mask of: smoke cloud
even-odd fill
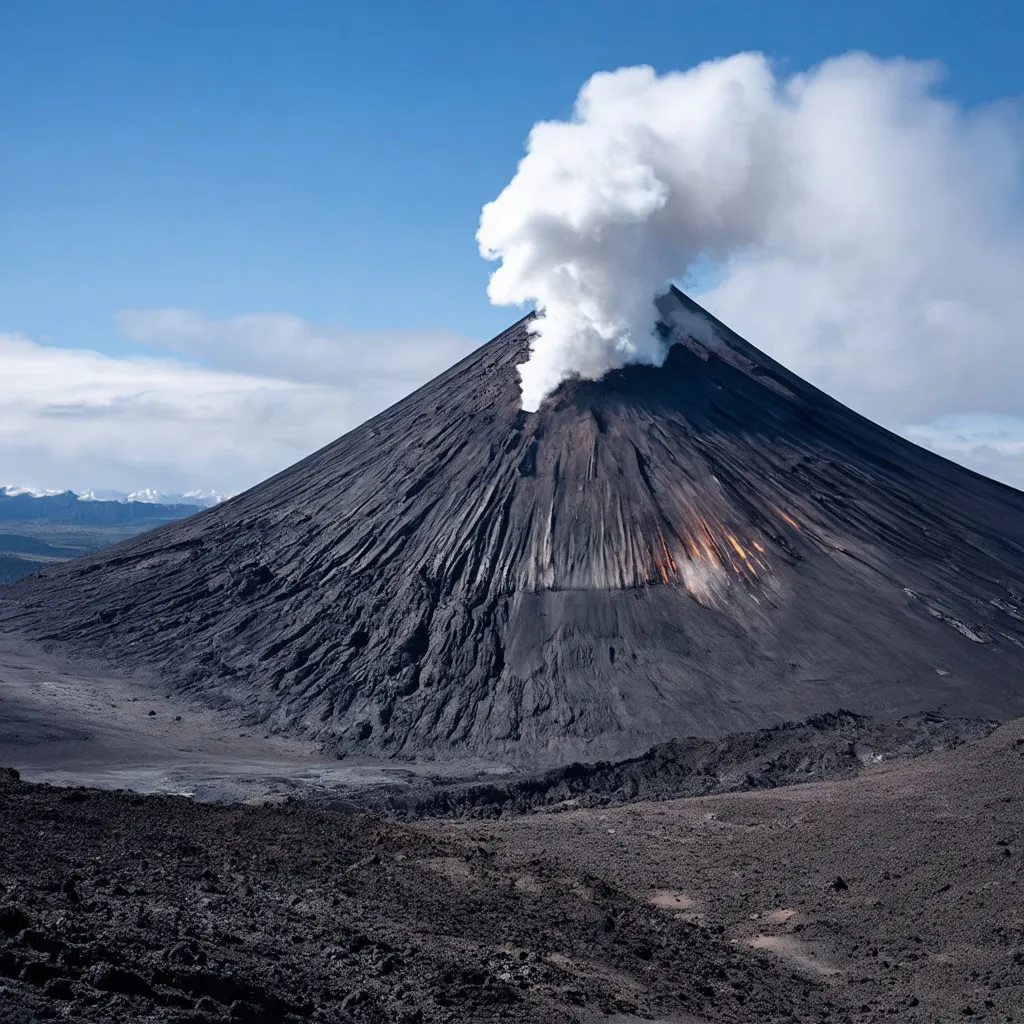
[[[530,358],[520,368],[524,408],[533,410],[563,379],[576,375],[592,379],[629,362],[660,364],[666,353],[654,332],[654,297],[696,269],[714,267],[715,282],[698,297],[711,311],[799,372],[869,414],[890,422],[976,410],[1012,414],[1024,411],[1020,387],[1024,350],[1017,340],[1024,317],[1024,241],[1020,197],[1022,135],[1019,109],[1010,103],[965,112],[938,94],[940,66],[851,53],[789,78],[778,77],[762,54],[746,53],[661,76],[645,66],[594,75],[581,89],[571,119],[535,124],[516,175],[495,201],[484,207],[477,238],[484,257],[502,261],[490,280],[489,296],[497,304],[535,303],[539,312]]]

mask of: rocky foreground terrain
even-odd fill
[[[231,1021],[618,1021],[705,1022],[1022,1020],[1024,1000],[1024,723],[1015,723],[959,749],[876,766],[854,778],[759,791],[504,816],[490,821],[425,820],[404,824],[304,807],[209,806],[181,798],[28,785],[9,772],[0,775],[0,1018],[5,1024],[33,1020],[226,1022]]]

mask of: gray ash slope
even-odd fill
[[[520,322],[411,396],[278,476],[216,508],[14,585],[3,600],[2,625],[195,693],[263,728],[308,734],[339,750],[403,756],[481,756],[542,763],[632,755],[673,736],[722,736],[841,708],[887,718],[942,708],[948,714],[999,719],[1024,715],[1024,494],[957,467],[870,423],[786,371],[675,291],[660,302],[671,350],[664,368],[629,366],[597,382],[569,381],[532,414],[521,412],[516,365],[527,353],[527,321]]]

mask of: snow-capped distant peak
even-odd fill
[[[0,486],[0,492],[10,497],[26,494],[36,497],[54,496],[67,493],[68,489],[50,489],[19,485],[7,485],[5,486]]]
[[[126,500],[150,503],[156,503],[162,500],[161,493],[152,488],[144,488],[140,490],[128,493]]]
[[[227,499],[230,495],[214,491],[193,490],[182,493],[165,493],[152,488],[144,488],[130,492],[111,489],[90,488],[76,494],[80,501],[114,501],[122,503],[135,502],[169,505],[191,505],[200,508],[209,507]],[[10,485],[6,487],[0,486],[0,493],[13,497],[20,494],[28,494],[34,497],[51,496],[68,493],[70,489],[50,489],[19,485]]]

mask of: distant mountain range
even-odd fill
[[[173,493],[161,492],[149,487],[131,492],[126,492],[110,489],[91,489],[81,492],[74,492],[69,489],[63,490],[46,489],[24,486],[9,486],[0,486],[0,493],[10,497],[27,495],[38,498],[50,497],[74,493],[80,501],[93,501],[127,503],[134,502],[174,506],[179,505],[187,505],[203,508],[210,507],[232,496],[221,492],[194,490],[182,493]]]
[[[24,490],[13,493],[7,487],[0,487],[0,520],[44,519],[88,525],[113,525],[157,518],[166,521],[192,515],[201,507],[195,503],[180,502],[171,504],[158,503],[153,501],[88,498],[80,496],[69,490],[61,493],[37,494]]]
[[[217,502],[224,496],[193,493],[186,495],[162,495],[150,490],[127,494],[111,491],[91,491],[81,495],[70,491],[50,492],[21,487],[0,487],[0,584],[11,582],[44,568],[49,564],[80,556],[175,520],[186,518]]]

